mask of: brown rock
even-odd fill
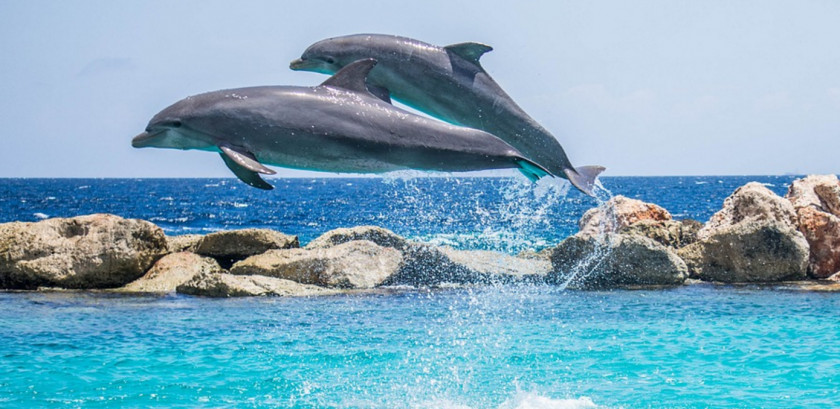
[[[374,288],[396,273],[402,261],[401,253],[394,249],[380,246],[370,241],[359,240],[348,242],[331,247],[308,250],[302,249],[272,250],[259,255],[253,256],[235,264],[231,269],[231,274],[244,275],[261,275],[287,279],[302,283],[341,288]]]
[[[809,244],[810,249],[809,260],[809,273],[816,278],[826,278],[840,271],[840,216],[840,182],[835,175],[828,175],[824,176],[812,175],[793,182],[786,196],[796,209],[798,221],[798,229],[802,232]]]
[[[197,255],[189,252],[179,252],[166,255],[155,263],[151,269],[142,277],[117,290],[124,292],[139,292],[164,293],[175,292],[178,286],[192,279],[195,275],[203,273],[222,273],[222,269],[214,259]]]
[[[159,227],[147,221],[123,218],[108,214],[95,214],[70,218],[55,218],[32,223],[8,223],[0,225],[0,288],[29,289],[46,286],[81,289],[86,288],[109,288],[122,286],[142,276],[154,262],[166,253],[167,245],[164,233]]]
[[[604,232],[616,232],[628,226],[644,220],[657,221],[667,221],[672,219],[670,213],[662,207],[650,203],[646,203],[636,199],[631,199],[620,195],[612,198],[600,206],[586,212],[579,221],[580,230],[577,234],[583,237],[596,237]]]
[[[246,276],[209,272],[203,272],[177,287],[177,292],[183,294],[210,297],[234,297],[257,296],[317,296],[337,294],[336,291],[311,285],[302,284],[288,280],[256,275],[252,276]]]

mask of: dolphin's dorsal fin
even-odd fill
[[[242,181],[251,186],[270,191],[273,187],[262,179],[259,175],[260,173],[272,175],[276,172],[266,167],[256,160],[255,156],[249,152],[226,144],[218,145],[221,151],[220,154],[225,163],[232,172]]]
[[[367,88],[366,83],[366,78],[370,71],[378,62],[374,59],[362,59],[349,64],[342,68],[331,77],[322,83],[321,86],[327,86],[345,89],[356,92],[370,94],[370,92]]]
[[[484,44],[471,42],[454,44],[444,47],[444,49],[469,61],[479,66],[479,60],[482,55],[494,49],[492,47]]]

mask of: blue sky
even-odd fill
[[[320,74],[290,71],[287,65],[311,43],[326,37],[364,32],[398,34],[440,45],[469,41],[483,42],[496,48],[481,59],[484,67],[526,111],[556,135],[575,165],[598,164],[608,167],[606,175],[660,175],[840,173],[840,1],[518,1],[236,1],[0,1],[0,177],[202,177],[231,176],[218,156],[211,153],[131,148],[130,141],[156,112],[186,96],[212,90],[257,85],[316,85],[326,78]],[[302,173],[278,169],[280,177]]]

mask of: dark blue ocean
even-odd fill
[[[549,286],[510,286],[399,291],[310,298],[206,299],[178,295],[134,296],[82,292],[60,293],[0,292],[0,407],[119,408],[173,407],[182,408],[442,408],[446,409],[621,408],[840,408],[840,294],[745,286],[692,285],[674,289],[650,291],[565,291]],[[518,178],[426,178],[392,177],[385,179],[275,179],[276,190],[266,192],[250,188],[233,179],[140,180],[136,179],[0,179],[0,222],[105,212],[154,221],[172,235],[248,227],[268,227],[300,236],[302,244],[333,228],[367,224],[380,225],[409,238],[470,249],[492,249],[512,253],[551,246],[576,231],[577,219],[598,202],[556,183],[531,185]],[[708,219],[737,187],[754,180],[783,195],[794,176],[750,177],[606,177],[601,181],[610,192],[660,204],[678,218]]]

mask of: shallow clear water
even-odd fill
[[[562,291],[554,287],[502,287],[399,291],[314,298],[203,299],[183,296],[131,297],[94,293],[0,293],[0,407],[150,407],[429,408],[673,408],[840,407],[840,295],[759,288],[697,285],[668,290],[592,292]],[[577,219],[596,202],[561,186],[528,186],[515,179],[352,179],[276,180],[277,190],[262,193],[231,180],[56,180],[0,179],[0,222],[101,212],[151,219],[173,234],[245,227],[270,227],[301,236],[303,243],[332,228],[364,224],[383,225],[405,236],[468,248],[487,248],[510,252],[551,246],[575,231]],[[677,216],[706,220],[736,187],[755,179],[781,194],[795,177],[603,178],[610,191],[660,204]]]
[[[313,298],[202,299],[179,296],[157,297],[119,297],[89,294],[0,294],[4,312],[0,318],[0,407],[282,407],[305,408],[526,408],[589,407],[628,408],[674,408],[837,407],[840,403],[840,297],[835,295],[726,287],[694,286],[664,291],[573,292],[547,287],[507,287]]]

